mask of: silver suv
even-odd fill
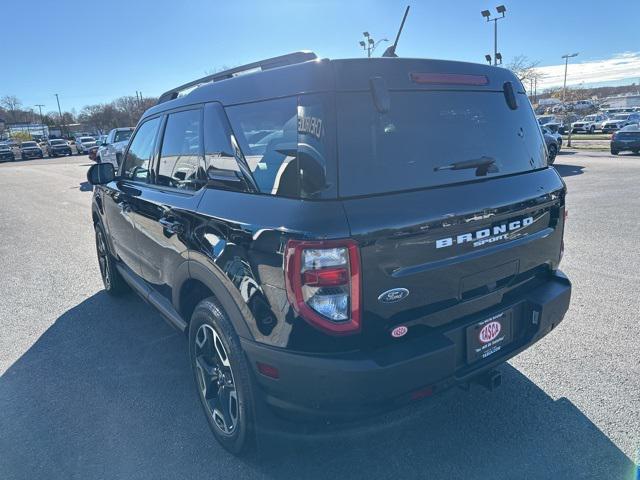
[[[96,141],[94,137],[86,136],[76,138],[76,147],[78,154],[88,154],[90,148],[96,146]]]
[[[123,128],[116,128],[111,130],[98,150],[96,159],[97,163],[107,162],[112,164],[117,168],[120,163],[124,151],[134,130],[134,127],[125,127]]]

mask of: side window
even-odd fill
[[[287,196],[298,196],[299,189],[297,161],[297,101],[295,97],[251,103],[227,108],[227,113],[237,140],[260,191],[268,194]]]
[[[201,159],[201,109],[173,113],[168,115],[160,153],[160,157],[157,170],[156,184],[187,190],[197,190],[205,184],[200,169],[202,164]]]
[[[225,120],[223,108],[218,104],[213,103],[205,105],[204,116],[204,147],[203,170],[204,178],[214,187],[233,190],[247,191],[248,187],[239,165],[236,156],[237,148],[231,143],[231,133]]]
[[[157,117],[142,124],[137,131],[124,160],[123,171],[122,177],[132,180],[146,182],[149,174],[149,163],[153,154],[153,150],[158,129],[162,117]]]

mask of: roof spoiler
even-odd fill
[[[177,98],[181,92],[197,87],[203,84],[214,82],[231,78],[235,76],[255,70],[260,70],[262,71],[270,69],[304,62],[317,59],[317,55],[310,51],[300,51],[266,59],[233,68],[212,74],[198,79],[172,89],[162,94],[159,99],[157,105]]]

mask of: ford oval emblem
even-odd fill
[[[383,303],[392,303],[397,302],[406,298],[409,294],[409,290],[405,288],[393,288],[395,289],[388,290],[379,295],[378,300]]]

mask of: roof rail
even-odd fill
[[[236,67],[206,76],[172,89],[162,94],[156,104],[160,104],[178,98],[181,92],[186,90],[195,88],[203,84],[214,82],[231,78],[240,74],[249,72],[258,69],[262,71],[283,66],[301,63],[308,61],[317,59],[317,55],[310,51],[299,51]]]

